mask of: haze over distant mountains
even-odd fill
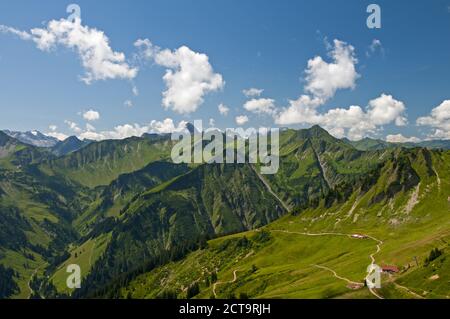
[[[38,147],[50,149],[52,153],[58,156],[62,156],[78,150],[92,142],[91,140],[81,140],[74,136],[69,137],[63,141],[61,141],[53,137],[44,134],[36,130],[32,131],[22,132],[17,131],[3,130],[4,133],[13,138],[25,144]]]
[[[395,143],[389,142],[379,139],[373,139],[368,137],[358,141],[352,141],[346,138],[342,140],[359,150],[365,151],[372,150],[380,150],[382,149],[399,147],[399,146],[408,148],[421,147],[432,149],[441,149],[450,150],[450,140],[431,140],[423,141],[415,143],[410,142],[402,143]]]
[[[37,147],[50,148],[52,153],[58,156],[65,155],[78,150],[93,142],[90,140],[81,140],[75,136],[69,136],[66,140],[62,141],[50,136],[48,136],[36,130],[24,132],[5,130],[2,131],[11,137],[12,137],[25,144],[35,146]],[[428,140],[415,143],[411,142],[401,143],[396,143],[388,142],[384,140],[367,137],[361,140],[353,141],[346,138],[341,139],[346,143],[354,147],[359,150],[365,151],[372,150],[379,150],[388,148],[403,147],[409,148],[422,147],[432,149],[439,149],[450,150],[450,140]],[[194,133],[196,129],[191,123],[188,123],[186,127],[191,133]],[[157,134],[149,134],[152,135],[159,135]]]
[[[35,130],[33,131],[22,132],[6,130],[3,130],[3,132],[10,136],[18,140],[23,143],[39,147],[45,147],[50,148],[56,145],[60,141],[53,137],[45,135],[40,132]]]
[[[61,156],[69,154],[82,148],[88,145],[93,141],[89,140],[81,140],[79,139],[75,136],[71,136],[64,140],[65,141],[60,141],[51,148],[52,149],[52,153],[58,156]]]

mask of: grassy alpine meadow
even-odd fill
[[[347,227],[345,235],[341,235],[341,230],[325,230],[322,235],[315,226],[313,231],[304,220],[305,217],[289,216],[262,229],[242,234],[222,238],[208,242],[208,248],[194,252],[181,261],[169,264],[137,278],[121,291],[122,297],[141,298],[157,298],[169,293],[184,298],[190,286],[198,284],[200,291],[195,297],[202,298],[274,298],[375,298],[364,285],[366,270],[371,262],[370,255],[377,251],[377,241],[368,238],[364,239],[351,238],[352,234],[365,234],[382,238],[383,244],[380,253],[375,255],[376,264],[385,265],[398,265],[401,271],[398,275],[383,275],[380,295],[387,298],[419,298],[416,294],[422,297],[446,298],[448,294],[448,284],[445,257],[449,253],[450,225],[436,227],[437,235],[427,236],[430,231],[429,225],[416,229],[413,235],[408,231],[404,232],[389,228],[375,232],[365,232],[365,228]],[[425,266],[424,261],[434,246],[442,249],[444,256],[430,265]],[[415,258],[419,259],[419,266],[415,265]],[[424,287],[416,292],[417,286]]]
[[[73,264],[80,266],[82,279],[86,277],[94,264],[101,256],[104,252],[110,239],[111,234],[104,234],[96,238],[90,239],[79,246],[70,247],[70,257],[61,264],[59,265],[50,279],[50,281],[54,286],[59,294],[71,295],[72,291],[67,287],[67,279],[68,275],[67,270],[67,266]]]
[[[157,298],[163,296],[186,298],[192,286],[199,286],[196,298],[376,298],[364,284],[367,268],[371,263],[371,254],[378,265],[394,265],[399,268],[399,273],[382,275],[382,288],[376,291],[381,298],[448,298],[449,287],[447,262],[450,249],[450,222],[448,217],[450,206],[447,195],[450,191],[448,161],[448,154],[436,153],[433,158],[436,174],[428,179],[426,171],[417,170],[423,178],[418,192],[414,189],[392,199],[385,205],[369,205],[367,197],[373,196],[370,191],[363,195],[352,195],[347,202],[331,208],[320,207],[303,211],[297,216],[290,214],[267,226],[256,230],[209,241],[206,248],[193,252],[181,261],[171,263],[138,277],[120,292],[123,298]],[[443,253],[435,260],[427,263],[431,251],[436,248]],[[411,200],[416,196],[415,206],[411,208]],[[356,234],[362,235],[366,238],[352,238]]]

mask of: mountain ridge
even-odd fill
[[[59,141],[54,145],[51,148],[51,152],[57,156],[60,157],[74,152],[77,151],[93,142],[94,141],[88,140],[81,140],[79,139],[75,136],[71,136],[69,137],[63,141]]]
[[[275,276],[278,270],[265,249],[277,255],[287,267],[293,259],[285,259],[289,250],[308,249],[305,244],[310,241],[311,247],[321,247],[339,261],[339,248],[329,251],[320,237],[300,241],[294,233],[313,232],[319,233],[343,231],[381,237],[391,251],[401,248],[413,253],[404,243],[411,243],[411,229],[419,228],[418,235],[428,238],[422,228],[427,228],[433,233],[446,234],[448,222],[444,214],[449,192],[449,151],[420,148],[390,148],[366,151],[358,150],[344,141],[335,138],[318,126],[303,130],[283,130],[280,135],[280,170],[276,175],[257,176],[257,164],[254,168],[247,164],[212,164],[178,165],[170,162],[170,151],[173,144],[169,135],[147,135],[121,140],[94,142],[68,154],[57,157],[42,149],[24,144],[0,132],[0,183],[0,206],[5,216],[0,222],[0,259],[1,270],[9,287],[6,296],[27,297],[29,284],[38,293],[49,298],[68,297],[73,293],[65,285],[65,266],[78,262],[83,270],[84,288],[75,292],[72,297],[136,297],[165,295],[168,291],[155,288],[154,283],[134,293],[135,280],[147,280],[168,267],[175,267],[174,272],[184,271],[178,260],[191,264],[191,256],[198,256],[203,263],[213,261],[222,276],[234,271],[227,266],[230,260],[252,260],[252,255],[257,255],[256,268],[264,268],[267,277]],[[371,242],[345,242],[365,256]],[[240,279],[255,275],[261,284],[272,285],[255,271],[238,277],[236,282],[247,287]],[[344,264],[353,260],[355,274],[362,274],[362,259],[343,259]],[[298,253],[319,266],[322,261],[319,255],[312,251],[310,256]],[[240,292],[231,285],[214,292],[226,298],[228,292]],[[213,292],[206,285],[199,295],[207,298]],[[255,297],[273,296],[249,290],[245,292]],[[7,243],[8,236],[14,236],[18,241],[13,247]],[[389,234],[398,233],[401,242],[392,241]],[[299,264],[299,269],[313,274],[317,272]],[[418,246],[420,256],[424,255],[428,246]],[[185,290],[180,288],[175,294],[182,297]],[[318,287],[328,288],[328,282],[322,282]],[[332,288],[345,292],[334,282]],[[22,264],[19,268],[13,260],[20,260]],[[386,262],[394,262],[392,257],[386,257]],[[182,281],[195,279],[186,275]],[[339,239],[330,239],[332,243],[338,244]],[[212,265],[203,265],[212,272]],[[271,262],[274,268],[265,268]],[[278,230],[294,231],[290,234]]]
[[[60,141],[52,136],[45,135],[40,132],[35,130],[33,131],[21,132],[15,131],[3,130],[4,133],[20,141],[25,144],[39,147],[50,148],[56,145]]]

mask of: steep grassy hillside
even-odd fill
[[[0,131],[0,169],[5,170],[19,170],[23,167],[29,165],[42,162],[50,159],[54,157],[46,150],[24,144]]]
[[[5,268],[2,279],[12,288],[6,294],[19,297],[27,297],[33,292],[29,285],[32,278],[37,273],[42,275],[47,265],[57,261],[64,255],[66,245],[77,238],[77,233],[72,229],[71,221],[83,208],[83,198],[89,199],[82,187],[66,179],[52,176],[47,176],[35,167],[34,163],[47,160],[51,158],[48,153],[32,146],[25,145],[11,138],[6,138],[0,134],[2,154],[0,173],[0,265]],[[7,270],[12,269],[13,274]]]
[[[394,148],[360,151],[317,126],[307,130],[284,130],[280,137],[280,169],[277,174],[263,176],[258,173],[258,165],[176,165],[170,162],[172,143],[168,136],[151,135],[119,141],[95,142],[59,158],[44,150],[23,144],[0,133],[0,282],[0,297],[99,297],[170,298],[174,297],[329,298],[397,298],[446,297],[448,272],[447,261],[450,224],[450,152],[417,148]],[[367,266],[373,261],[380,265],[397,265],[401,273],[383,276],[383,289],[371,291],[361,286]],[[81,289],[71,292],[66,285],[66,266],[74,262],[82,267],[83,284]],[[364,239],[353,238],[352,234],[363,234]]]
[[[149,136],[139,139],[130,139],[126,141],[109,141],[95,145],[89,150],[83,149],[61,158],[57,159],[45,150],[23,144],[1,133],[0,203],[0,239],[0,265],[5,266],[2,279],[10,289],[4,292],[19,297],[28,297],[36,292],[31,286],[36,284],[37,288],[54,289],[34,282],[39,277],[41,281],[45,274],[57,271],[56,267],[71,254],[68,244],[72,243],[73,248],[84,243],[78,244],[78,238],[85,235],[105,219],[119,214],[120,210],[139,193],[188,171],[186,166],[160,162],[152,163],[135,172],[136,165],[143,165],[165,156],[161,152],[170,150],[168,138],[164,136]],[[110,185],[89,190],[78,183],[84,180],[79,176],[86,176],[90,182],[88,186],[95,185],[98,181],[91,178],[101,176],[106,180],[118,176]],[[105,151],[104,144],[110,147],[109,152]],[[101,232],[98,237],[104,237],[107,233]],[[121,174],[128,170],[134,171],[129,174]],[[76,163],[72,165],[63,166],[68,163]],[[65,168],[69,173],[63,173]],[[96,170],[93,175],[91,169]]]
[[[62,156],[75,152],[88,145],[92,143],[94,141],[86,140],[79,140],[76,136],[72,136],[63,141],[60,141],[51,148],[51,152],[57,156]]]
[[[442,149],[445,150],[450,150],[450,140],[431,140],[418,142],[414,143],[410,142],[404,143],[393,143],[384,141],[379,139],[365,138],[361,140],[355,141],[351,141],[345,138],[344,137],[343,141],[348,144],[359,150],[363,151],[367,151],[380,150],[399,147],[410,148],[416,148],[420,147],[425,148],[436,150]]]
[[[364,139],[357,141],[351,141],[347,139],[344,139],[344,141],[358,150],[364,151],[368,151],[381,150],[389,148],[395,148],[396,146],[395,144],[387,142],[382,140],[369,138],[364,138]]]
[[[161,160],[170,159],[171,148],[173,144],[169,136],[158,136],[149,135],[139,138],[135,137],[123,140],[111,140],[92,143],[75,152],[41,165],[40,169],[48,174],[64,176],[69,178],[83,185],[91,188],[102,185],[106,186],[119,176],[126,173],[131,173],[144,167],[151,162]]]
[[[222,297],[281,298],[449,298],[447,257],[450,252],[449,242],[450,238],[450,201],[450,153],[434,152],[417,149],[408,151],[399,151],[383,165],[376,183],[368,190],[361,189],[343,203],[336,202],[330,209],[326,207],[324,201],[315,209],[308,209],[287,216],[259,230],[208,241],[208,247],[194,252],[180,261],[170,263],[138,277],[121,290],[121,297],[126,298],[185,297],[198,286],[198,298]],[[358,285],[363,283],[367,267],[373,261],[379,265],[396,265],[401,271],[395,275],[382,275],[382,289],[370,291],[366,288]],[[430,252],[436,247],[443,254],[430,262]],[[351,234],[361,234],[368,237],[364,239],[352,238]]]
[[[112,239],[102,259],[96,264],[87,280],[89,291],[81,289],[79,293],[92,294],[96,290],[91,288],[96,285],[100,287],[107,281],[129,272],[183,256],[187,251],[204,243],[207,238],[238,232],[262,226],[282,216],[285,212],[279,202],[267,190],[253,169],[248,165],[202,165],[185,174],[142,193],[131,202],[114,222],[110,218],[96,228],[105,231],[112,230]]]
[[[283,132],[280,138],[280,169],[277,174],[270,175],[266,177],[272,188],[292,209],[307,207],[316,205],[321,198],[330,195],[332,191],[344,188],[351,194],[353,184],[365,179],[368,175],[377,170],[379,165],[385,160],[385,151],[369,152],[358,151],[351,146],[333,137],[317,125],[308,130],[288,130]],[[343,190],[342,195],[347,195]]]
[[[96,238],[87,240],[80,245],[71,245],[69,253],[71,256],[58,266],[49,280],[55,287],[57,291],[68,296],[73,292],[67,287],[67,265],[76,264],[83,270],[81,274],[83,280],[86,278],[95,262],[103,255],[111,239],[111,233],[106,233]]]
[[[97,195],[95,199],[84,212],[77,217],[73,224],[78,231],[83,234],[87,234],[97,224],[106,218],[115,217],[119,217],[127,205],[138,195],[146,190],[154,187],[170,180],[180,175],[187,173],[189,169],[187,165],[176,165],[169,162],[161,162],[157,161],[151,163],[145,167],[132,173],[121,175],[107,186],[99,186],[94,190]]]

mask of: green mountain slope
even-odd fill
[[[377,152],[364,152],[356,150],[342,141],[335,138],[317,125],[308,130],[288,130],[283,132],[280,138],[280,171],[276,174],[267,176],[268,181],[275,192],[293,209],[316,205],[319,199],[332,193],[336,188],[354,184],[358,180],[364,179],[371,172],[376,169],[383,160],[383,151]]]
[[[433,152],[417,149],[404,152],[400,151],[384,163],[376,183],[368,189],[361,188],[343,203],[337,203],[327,208],[324,200],[315,208],[304,209],[299,215],[291,214],[258,230],[216,239],[209,242],[207,248],[195,251],[180,261],[170,263],[138,277],[120,290],[122,298],[186,297],[190,287],[199,286],[198,298],[228,298],[232,297],[273,298],[448,298],[448,267],[445,271],[447,257],[450,252],[449,242],[450,238],[450,203],[448,199],[450,192],[450,152]],[[382,289],[371,292],[361,285],[366,275],[366,268],[373,261],[379,265],[396,265],[401,271],[393,275],[382,274]],[[432,262],[427,262],[432,248],[439,248],[443,254]],[[352,238],[353,234],[363,234],[364,239]]]
[[[450,153],[446,151],[399,147],[359,150],[347,142],[335,138],[316,125],[308,130],[283,130],[280,136],[280,170],[276,175],[258,175],[258,165],[177,165],[170,162],[171,142],[169,136],[150,135],[118,141],[94,142],[59,158],[47,150],[25,145],[0,133],[0,281],[0,297],[65,297],[123,297],[146,298],[191,296],[199,284],[197,297],[308,298],[370,298],[380,296],[391,298],[445,297],[447,271],[445,258],[448,254],[450,195]],[[359,287],[373,258],[380,265],[396,265],[402,272],[388,276],[383,274],[383,289],[374,291]],[[82,267],[83,284],[81,289],[73,291],[66,287],[66,266],[75,263]],[[440,256],[424,264],[432,248],[439,248]],[[365,239],[352,238],[352,234],[362,234]]]
[[[60,141],[51,148],[51,152],[57,156],[63,156],[74,152],[79,150],[84,147],[92,143],[92,141],[88,140],[79,140],[76,136],[72,136],[63,141]]]
[[[46,175],[36,168],[34,162],[50,160],[51,156],[46,152],[32,146],[24,145],[11,138],[4,138],[0,132],[2,155],[0,173],[0,265],[6,269],[12,269],[14,274],[7,276],[12,272],[2,271],[8,278],[1,278],[16,287],[7,293],[22,297],[26,297],[31,294],[28,285],[35,273],[42,274],[47,264],[59,263],[59,259],[64,256],[66,245],[76,239],[78,235],[72,228],[71,222],[78,212],[84,209],[82,202],[84,197],[88,202],[89,196],[85,194],[83,188],[67,179]]]
[[[431,140],[429,141],[425,141],[414,144],[413,147],[422,147],[426,148],[437,149],[450,150],[450,140]]]
[[[257,175],[249,165],[202,165],[189,172],[141,194],[124,209],[122,214],[107,230],[112,232],[112,239],[103,257],[93,268],[87,279],[89,291],[77,291],[80,295],[96,292],[92,287],[104,285],[106,281],[118,277],[126,271],[130,272],[182,256],[191,249],[200,245],[208,238],[242,231],[262,226],[280,217],[285,213],[279,202],[267,191]]]
[[[102,185],[106,186],[120,175],[138,170],[142,168],[151,162],[170,158],[172,142],[169,136],[145,136],[140,138],[135,137],[122,140],[111,140],[92,143],[75,152],[41,165],[41,169],[49,174],[65,176],[83,185],[91,188]]]
[[[365,138],[361,140],[357,141],[351,141],[347,139],[344,138],[343,141],[356,148],[358,150],[365,151],[384,150],[382,149],[392,148],[396,147],[396,145],[382,140],[369,138]]]
[[[107,186],[100,186],[95,189],[96,198],[83,213],[79,215],[73,224],[76,229],[85,234],[89,232],[95,224],[106,218],[113,217],[119,217],[130,201],[134,200],[136,196],[148,189],[168,181],[189,171],[188,165],[176,165],[169,162],[161,162],[157,161],[151,163],[145,167],[137,171],[130,173],[121,175]]]
[[[380,150],[399,147],[410,148],[415,148],[420,147],[432,149],[437,149],[450,150],[450,140],[433,140],[425,141],[414,143],[410,142],[404,143],[392,143],[377,139],[367,138],[357,141],[351,141],[345,138],[344,137],[343,141],[359,150],[363,151],[367,151]]]
[[[50,159],[53,157],[47,150],[39,148],[24,144],[15,139],[8,136],[4,132],[0,131],[0,169],[7,170],[20,170],[24,166],[42,162]]]

